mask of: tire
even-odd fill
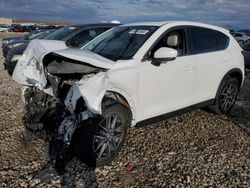
[[[240,40],[238,41],[239,45],[243,45],[244,43],[244,41],[242,40]]]
[[[114,159],[121,149],[124,143],[127,132],[127,128],[128,128],[130,122],[127,108],[126,108],[120,104],[116,103],[106,108],[103,112],[103,116],[104,118],[102,119],[97,127],[95,132],[93,144],[94,150],[96,157],[96,166],[100,167],[105,165],[112,161]]]
[[[240,86],[240,84],[236,77],[228,77],[227,76],[222,82],[217,93],[217,94],[214,105],[209,106],[210,111],[217,114],[223,114],[228,115],[230,111],[234,105],[236,101]]]

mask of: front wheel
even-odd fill
[[[124,143],[128,126],[130,122],[127,110],[125,107],[119,104],[114,104],[107,108],[103,111],[103,119],[99,124],[97,127],[96,132],[94,136],[94,144],[93,142],[94,151],[96,155],[96,165],[98,166],[102,166],[112,161],[121,149]]]
[[[215,104],[209,107],[212,112],[219,114],[225,114],[227,115],[229,113],[236,101],[239,90],[239,81],[235,78],[229,77],[223,81],[219,89],[219,92],[216,98]]]

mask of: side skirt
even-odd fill
[[[165,120],[169,118],[175,117],[175,116],[189,112],[196,109],[203,108],[210,105],[214,104],[215,99],[210,99],[212,100],[209,100],[196,104],[193,105],[182,109],[171,112],[161,115],[144,120],[141,121],[136,124],[137,127],[141,127],[153,124],[153,123],[157,123],[157,122]]]

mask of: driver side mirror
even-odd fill
[[[159,65],[163,63],[163,62],[175,60],[177,56],[178,53],[177,50],[176,50],[172,48],[164,47],[162,47],[158,49],[154,54],[152,64],[156,66],[161,66]]]
[[[176,59],[177,55],[177,50],[176,50],[172,48],[164,47],[162,47],[158,49],[154,54],[154,61],[161,61],[159,62],[166,61],[171,61],[175,59]]]

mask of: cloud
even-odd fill
[[[225,23],[228,25],[234,25],[240,27],[250,27],[249,19],[250,15],[249,6],[250,8],[250,0],[205,0],[207,1],[201,0],[125,0],[121,1],[113,0],[93,0],[89,1],[83,0],[31,0],[0,0],[0,16],[20,18],[39,19],[47,19],[70,20],[83,23],[90,22],[98,22],[102,20],[111,21],[109,20],[118,19],[124,23],[140,21],[151,21],[174,20],[187,20],[203,22],[222,25]]]

